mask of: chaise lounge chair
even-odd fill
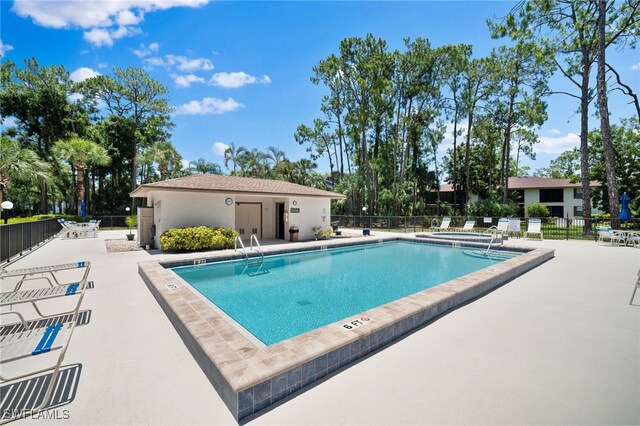
[[[543,238],[543,234],[541,228],[541,220],[539,219],[529,219],[527,231],[524,233],[524,237],[525,241],[527,239],[529,234],[538,234],[540,235],[540,239],[542,242]]]
[[[20,321],[17,327],[9,327],[15,331],[8,333],[3,332],[0,336],[0,351],[2,355],[0,359],[0,385],[5,386],[24,378],[51,371],[52,375],[40,404],[36,407],[25,410],[17,410],[13,412],[6,410],[2,414],[0,424],[4,424],[22,417],[35,414],[44,409],[50,402],[64,356],[77,321],[77,315],[73,315],[70,320],[63,322],[49,321],[52,323],[42,327],[37,327],[37,324],[27,322],[18,311],[0,312],[1,316],[16,315]]]
[[[456,231],[469,232],[473,231],[475,225],[475,221],[471,220],[467,220],[462,228],[456,228],[455,227]]]
[[[444,217],[440,226],[438,227],[436,227],[432,228],[436,231],[440,231],[449,229],[451,218],[449,217]]]
[[[19,290],[24,282],[35,280],[44,280],[48,282],[51,287],[60,286],[81,282],[86,282],[91,267],[91,263],[87,261],[80,261],[71,263],[45,266],[10,270],[4,268],[0,269],[0,279],[5,279],[11,277],[23,277],[15,284],[14,291]],[[73,270],[75,269],[84,269],[84,273],[80,279],[75,280],[68,282],[60,282],[56,274],[62,271]]]

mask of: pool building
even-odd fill
[[[138,215],[139,221],[138,234],[141,245],[157,245],[157,238],[168,229],[202,225],[236,229],[243,240],[248,240],[253,233],[260,239],[289,239],[289,227],[298,227],[300,240],[308,240],[314,237],[313,228],[319,226],[325,229],[330,227],[330,200],[335,199],[344,199],[343,195],[285,181],[207,174],[201,174],[141,185],[130,194],[132,198],[143,198],[145,207],[139,208]]]

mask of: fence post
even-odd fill
[[[569,216],[567,211],[566,214],[566,225],[565,223],[566,229],[566,240],[569,240],[569,230],[570,232],[569,225]]]

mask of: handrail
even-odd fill
[[[234,251],[237,251],[237,243],[239,242],[246,260],[248,261],[248,256],[246,252],[246,250],[242,241],[239,235],[238,234],[235,238],[234,243]]]
[[[256,235],[254,234],[252,234],[250,240],[250,249],[252,252],[253,248],[253,241],[255,241],[257,249],[261,256],[261,260],[263,263],[264,255],[262,251],[258,240]]]

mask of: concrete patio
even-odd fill
[[[628,305],[640,263],[640,250],[629,247],[598,246],[594,241],[525,241],[515,239],[507,244],[555,248],[555,258],[478,300],[455,311],[250,421],[260,424],[640,424],[640,295],[636,296],[635,306]],[[137,273],[139,261],[180,257],[144,251],[107,253],[104,239],[123,239],[128,231],[102,231],[97,239],[54,240],[9,266],[9,269],[86,260],[93,262],[90,278],[96,286],[86,293],[82,309],[91,311],[90,322],[76,329],[63,365],[82,364],[82,368],[74,400],[56,410],[68,410],[68,417],[54,422],[70,424],[232,424],[236,422]],[[19,423],[38,423],[41,419],[26,419]]]

